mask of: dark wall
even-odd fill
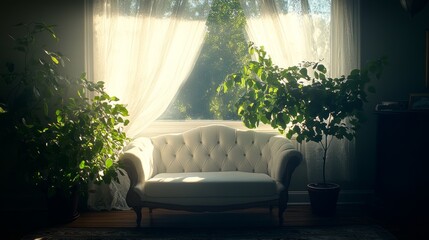
[[[374,83],[377,91],[375,95],[370,96],[370,102],[366,107],[367,119],[366,123],[359,133],[356,139],[356,147],[357,153],[354,171],[354,181],[352,185],[358,188],[369,189],[373,188],[376,159],[376,116],[374,113],[374,108],[376,104],[382,101],[387,101],[408,100],[411,93],[418,93],[429,92],[425,85],[425,31],[429,29],[429,3],[424,9],[411,17],[402,7],[399,0],[361,0],[361,61],[363,65],[367,60],[372,60],[382,56],[387,56],[389,64],[386,67],[382,77],[379,81]],[[398,139],[398,141],[411,141],[408,139]]]
[[[77,78],[84,70],[84,19],[85,13],[84,4],[84,0],[64,0],[60,1],[48,0],[35,1],[31,0],[7,0],[2,2],[0,9],[0,72],[6,72],[5,63],[12,62],[18,65],[17,68],[23,65],[23,55],[12,50],[13,42],[8,35],[20,35],[19,29],[13,26],[19,23],[40,22],[57,25],[56,32],[60,39],[58,43],[50,41],[49,49],[59,51],[69,58],[70,62],[66,64],[66,74],[72,78]],[[18,170],[22,165],[17,159],[10,156],[19,156],[19,148],[11,145],[9,146],[2,146],[0,149],[8,152],[0,154],[0,160],[2,171],[0,175],[0,188],[3,192],[0,201],[0,210],[20,209],[20,211],[32,210],[40,208],[38,205],[39,197],[35,197],[31,187],[23,184],[25,183],[22,179],[27,176],[22,176]]]
[[[425,87],[425,31],[429,29],[429,6],[426,6],[424,9],[413,16],[409,15],[402,7],[399,0],[363,0],[361,6],[362,11],[361,20],[361,33],[362,61],[374,58],[381,55],[386,55],[389,59],[389,65],[386,69],[385,75],[378,84],[378,95],[379,100],[393,100],[408,99],[410,93],[428,91]]]
[[[84,5],[84,0],[63,0],[59,1],[49,0],[34,1],[28,0],[5,0],[0,9],[0,67],[3,68],[5,61],[16,60],[16,52],[10,51],[12,42],[8,35],[12,35],[17,32],[17,28],[13,26],[21,22],[25,23],[32,22],[43,22],[47,24],[52,24],[57,25],[56,30],[57,35],[60,37],[60,41],[51,47],[60,51],[72,61],[66,66],[67,72],[71,77],[76,76],[77,78],[84,69],[84,18],[85,14]]]

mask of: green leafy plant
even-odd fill
[[[4,127],[4,132],[9,138],[17,135],[17,131],[26,130],[28,126],[42,126],[47,124],[51,120],[54,115],[55,108],[59,106],[62,102],[70,85],[69,79],[65,76],[64,71],[65,62],[69,60],[59,52],[50,50],[45,46],[40,43],[41,38],[47,41],[58,42],[58,38],[54,32],[54,25],[49,25],[42,23],[31,23],[27,24],[21,23],[15,26],[18,31],[24,29],[24,34],[18,37],[14,36],[10,36],[13,42],[13,48],[17,53],[15,62],[10,61],[6,62],[5,67],[6,71],[0,74],[1,83],[0,100],[3,112],[1,122]]]
[[[47,45],[53,47],[60,41],[54,31],[55,26],[37,22],[21,23],[12,27],[14,32],[10,37],[11,42],[4,45],[11,45],[10,55],[5,55],[6,63],[1,69],[0,76],[0,104],[1,108],[0,121],[0,149],[5,154],[3,159],[13,159],[13,161],[4,161],[2,165],[8,169],[16,169],[16,171],[9,171],[3,175],[5,179],[12,179],[21,186],[27,186],[32,170],[29,163],[29,150],[38,130],[46,127],[48,123],[53,121],[55,117],[55,109],[59,107],[67,96],[67,91],[71,88],[69,79],[64,73],[65,62],[70,61],[59,52],[50,49]]]
[[[118,181],[119,164],[116,160],[127,141],[126,133],[122,131],[122,126],[126,126],[129,121],[125,118],[128,114],[126,106],[116,103],[119,99],[109,96],[105,91],[103,82],[95,83],[88,81],[83,74],[78,81],[79,85],[75,96],[69,98],[64,105],[56,110],[56,121],[49,123],[47,128],[39,130],[34,147],[33,159],[35,164],[35,176],[36,183],[46,188],[50,193],[54,193],[57,188],[68,189],[73,186],[85,187],[89,181],[97,183],[109,183],[113,180]],[[92,98],[85,97],[92,94]]]
[[[22,61],[15,63],[10,62],[6,63],[6,72],[0,75],[2,88],[7,90],[0,92],[0,124],[2,133],[1,143],[11,141],[13,145],[20,146],[18,159],[14,156],[10,156],[25,167],[18,170],[29,177],[29,181],[39,186],[51,196],[57,192],[68,193],[77,186],[83,191],[89,182],[102,183],[108,183],[113,180],[118,181],[119,166],[116,160],[119,153],[128,140],[127,136],[121,129],[130,122],[125,118],[129,115],[126,107],[118,102],[117,98],[108,94],[105,90],[103,81],[93,82],[87,80],[85,74],[76,79],[69,78],[64,72],[65,62],[70,61],[59,52],[48,50],[45,44],[40,44],[41,40],[48,41],[53,40],[57,42],[58,38],[54,31],[55,26],[42,23],[31,23],[27,24],[18,24],[17,28],[24,28],[24,35],[20,37],[10,37],[14,42],[13,49],[17,51]]]
[[[255,128],[261,123],[268,124],[289,138],[296,137],[297,142],[312,141],[319,143],[323,150],[323,183],[326,184],[325,169],[328,149],[334,136],[339,139],[346,138],[350,140],[354,138],[361,124],[364,120],[363,107],[367,100],[367,92],[375,92],[374,87],[368,85],[371,79],[380,77],[386,59],[381,59],[370,63],[362,69],[354,69],[347,75],[333,78],[328,76],[328,71],[322,63],[305,62],[293,67],[282,68],[274,64],[263,47],[258,47],[249,43],[249,54],[255,56],[256,60],[245,63],[241,71],[227,76],[223,84],[219,86],[217,90],[226,92],[233,91],[238,87],[246,89],[236,104],[238,110],[238,114],[245,125],[250,128]]]

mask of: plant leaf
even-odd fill
[[[1,106],[0,107],[0,113],[6,113],[7,112],[6,109]]]
[[[54,63],[58,65],[59,64],[59,60],[54,56],[51,55],[51,59]]]
[[[79,165],[79,169],[84,169],[85,167],[85,161],[82,160]]]
[[[106,168],[108,168],[112,167],[113,163],[113,160],[110,158],[108,158],[105,162]]]

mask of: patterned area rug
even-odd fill
[[[354,225],[350,226],[345,226],[305,227],[259,228],[244,228],[240,229],[228,228],[216,229],[212,228],[198,229],[152,228],[58,228],[42,230],[29,234],[22,239],[25,240],[79,240],[83,239],[100,240],[135,240],[139,239],[158,240],[171,240],[175,239],[182,240],[194,240],[198,239],[211,240],[217,239],[236,240],[242,240],[246,239],[255,240],[364,240],[368,239],[375,240],[394,240],[396,238],[386,230],[377,225]]]

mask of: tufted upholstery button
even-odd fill
[[[243,155],[244,156],[246,156],[245,152]]]
[[[210,157],[210,154],[208,154],[208,157]]]
[[[228,154],[225,154],[226,157],[228,157]]]
[[[217,144],[220,144],[220,141],[217,141]]]
[[[255,142],[253,139],[251,143],[254,144]]]

